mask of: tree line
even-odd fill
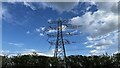
[[[1,56],[2,58],[2,68],[65,68],[65,66],[64,57],[63,59],[59,58],[51,57],[44,56],[40,56],[35,53],[32,55],[20,55],[11,57],[5,56]],[[97,55],[90,56],[74,55],[67,56],[66,60],[67,64],[66,62],[68,68],[120,68],[120,53],[116,54],[115,54],[111,56],[110,56],[106,54],[107,55],[95,56]]]

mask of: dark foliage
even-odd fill
[[[64,58],[63,60],[59,58],[49,57],[43,56],[39,56],[36,54],[32,54],[34,55],[21,55],[10,57],[5,56],[1,56],[2,58],[2,68],[65,68],[64,61],[63,63]],[[88,56],[76,55],[72,55],[67,57],[67,62],[68,68],[120,68],[120,52],[119,54],[115,54],[112,56],[105,55],[99,56]]]

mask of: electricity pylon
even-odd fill
[[[46,34],[49,36],[47,37],[56,37],[56,40],[48,41],[50,44],[55,45],[54,56],[54,57],[58,58],[59,57],[63,59],[65,68],[68,68],[66,56],[65,46],[63,45],[67,44],[71,44],[69,43],[71,42],[66,39],[64,39],[64,36],[68,36],[79,35],[71,32],[65,32],[63,33],[64,26],[65,26],[72,29],[79,27],[81,26],[73,26],[70,24],[68,24],[69,20],[63,20],[59,18],[57,21],[49,21],[50,24],[56,24],[56,26],[54,29],[51,25],[50,28],[53,29],[57,30],[57,32],[55,33]]]

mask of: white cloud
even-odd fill
[[[82,32],[89,33],[91,36],[96,37],[102,35],[104,35],[117,29],[118,29],[118,16],[113,14],[114,13],[108,13],[104,11],[98,11],[93,14],[90,13],[92,12],[87,12],[86,14],[81,17],[78,16],[71,19],[70,23],[73,25],[81,25],[83,26],[77,29],[81,30]],[[112,28],[110,27],[113,26]]]
[[[110,53],[112,53],[117,50],[118,46],[118,33],[119,32],[116,31],[112,32],[108,34],[105,36],[100,37],[96,38],[92,39],[94,40],[89,40],[88,38],[88,43],[87,41],[85,45],[88,45],[85,47],[90,48],[95,48],[93,49],[99,51],[103,51]],[[110,52],[108,52],[108,51],[109,51]]]
[[[105,51],[97,50],[91,50],[90,53],[92,55],[100,55],[105,54]]]
[[[39,32],[40,32],[40,29],[36,28],[36,31]]]
[[[41,27],[41,30],[44,31],[45,29],[45,27]]]
[[[62,29],[61,27],[62,31],[65,31],[67,27],[64,25],[62,25]]]
[[[27,31],[26,34],[30,34],[30,31]]]
[[[32,4],[30,1],[29,3],[24,1],[24,5],[27,7],[29,7],[33,10],[37,10],[36,9]]]
[[[94,3],[97,5],[99,10],[101,10],[109,12],[118,13],[118,7],[119,9],[118,5],[118,2],[103,2],[105,3],[99,2]]]
[[[21,47],[25,44],[21,43],[11,43],[11,42],[7,44],[15,46],[20,47]]]
[[[87,45],[89,46],[85,46],[88,48],[91,48],[95,45]]]
[[[11,12],[10,8],[9,8],[3,4],[2,7],[2,19],[6,21],[8,22],[6,23],[9,23],[13,25],[24,25],[27,21],[28,19],[27,18],[24,20],[18,20],[20,19],[16,20],[16,17],[11,14]]]
[[[51,23],[52,20],[50,19],[49,18],[48,23]]]
[[[86,47],[91,48],[95,48],[97,50],[107,49],[109,47],[113,44],[113,41],[111,40],[106,39],[103,39],[99,40],[98,41],[96,40],[92,42],[91,41],[89,45],[88,43]]]
[[[39,27],[41,28],[36,28],[36,30],[35,31],[39,33],[40,36],[44,36],[44,34],[46,27]]]
[[[10,51],[8,50],[2,50],[1,53],[10,53]]]
[[[42,33],[40,33],[40,36],[44,36],[44,34]]]
[[[43,32],[45,29],[45,27],[40,27],[35,29],[37,30],[35,31],[39,32]]]
[[[7,55],[11,52],[8,50],[1,50],[0,53],[0,55],[5,56],[3,55]]]
[[[49,28],[46,32],[46,34],[52,33],[56,33],[57,32],[57,28],[55,29],[53,28]],[[61,28],[59,26],[58,29],[59,28],[63,30],[61,31],[65,31],[67,27],[63,25],[62,26]]]
[[[102,46],[114,44],[113,43],[111,40],[101,39],[100,42],[99,40],[95,46]]]
[[[0,55],[4,56],[5,55],[9,57],[18,56],[18,54],[21,55],[34,55],[35,52],[38,56],[39,55],[46,56],[53,57],[53,50],[51,50],[47,52],[42,52],[38,50],[32,49],[25,49],[22,51],[18,51],[13,53],[8,50],[2,50],[0,53]]]
[[[78,6],[78,2],[47,2],[49,3],[45,3],[44,6],[52,8],[54,10],[56,10],[60,12],[69,11],[75,7],[77,4]]]
[[[38,8],[39,9],[40,8],[44,8],[45,10],[46,7],[53,8],[51,9],[56,10],[61,13],[65,11],[71,11],[72,13],[71,9],[72,9],[76,6],[78,5],[79,1],[80,0],[76,0],[73,2],[42,2],[36,3],[37,7],[31,2],[24,1],[24,5],[31,8],[32,10],[36,10]],[[98,1],[98,2],[95,0],[91,1],[90,0],[91,5],[95,5],[95,3],[98,7],[98,9],[109,12],[113,12],[117,14],[118,12],[117,13],[118,9],[119,8],[120,8],[119,6],[118,8],[118,1],[113,0],[115,1],[113,2],[107,2],[109,1],[106,2],[102,1],[104,2],[99,1],[101,2]],[[89,6],[88,10],[90,8]]]
[[[116,48],[118,45],[118,32],[117,34],[118,29],[118,25],[120,25],[120,22],[118,22],[118,16],[117,12],[116,12],[118,7],[116,2],[103,2],[97,3],[99,2],[95,3],[96,2],[92,3],[92,4],[96,5],[95,4],[98,6],[98,11],[97,11],[92,14],[90,13],[92,12],[87,12],[82,16],[73,17],[70,22],[73,25],[81,25],[83,26],[78,28],[82,33],[86,33],[90,35],[89,36],[88,38],[87,36],[88,42],[83,43],[88,46],[85,47],[90,48],[95,48],[95,49],[90,51],[90,53],[98,54],[101,53],[101,54],[105,52],[106,51],[108,50],[106,49],[112,48],[114,49],[110,49],[111,51],[109,52],[114,52],[114,50],[118,48]]]
[[[24,52],[23,50],[21,55],[33,55],[33,51],[34,52],[39,55],[52,57],[53,55],[53,50],[51,50],[47,52],[42,52],[38,50],[32,49],[24,49]]]
[[[98,37],[96,36],[104,35],[108,33],[116,30],[117,28],[118,30],[118,24],[120,24],[118,21],[118,16],[115,11],[117,11],[118,6],[116,2],[96,2],[96,4],[94,1],[94,5],[95,4],[98,6],[98,11],[93,14],[90,13],[92,12],[86,12],[83,16],[79,17],[81,16],[74,17],[72,18],[70,23],[73,25],[81,25],[83,26],[79,28],[81,31],[90,33],[93,37]],[[112,25],[112,29],[111,27]],[[114,8],[114,11],[113,10]]]
[[[88,37],[86,38],[90,41],[94,40],[92,39],[94,38]]]
[[[12,21],[12,15],[11,15],[6,7],[2,6],[1,14],[3,19],[6,20]]]
[[[120,51],[117,51],[112,54],[115,54],[120,53]]]
[[[38,52],[38,50],[32,49],[25,49],[22,51],[22,55],[27,55],[25,54],[29,55],[27,54],[33,54],[33,52]]]
[[[53,29],[51,29],[46,32],[47,33],[52,33],[57,32],[57,30]]]
[[[65,11],[69,11],[75,7],[77,4],[78,6],[78,0],[74,1],[76,2],[40,2],[36,3],[37,7],[32,3],[33,2],[28,2],[24,1],[24,5],[31,8],[33,10],[37,10],[35,9],[39,7],[40,8],[46,9],[44,8],[52,8],[50,9],[55,10],[61,13]]]

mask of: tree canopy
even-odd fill
[[[64,61],[64,59],[52,57],[40,56],[36,54],[32,54],[34,55],[20,55],[11,57],[5,56],[1,56],[2,58],[2,68],[22,68],[20,67],[25,68],[42,68],[40,67],[45,68],[65,68],[64,63],[63,59]],[[94,55],[95,56],[89,56],[75,55],[67,56],[67,62],[68,68],[120,68],[120,53],[116,54],[115,54],[111,56],[105,55],[98,56]]]

